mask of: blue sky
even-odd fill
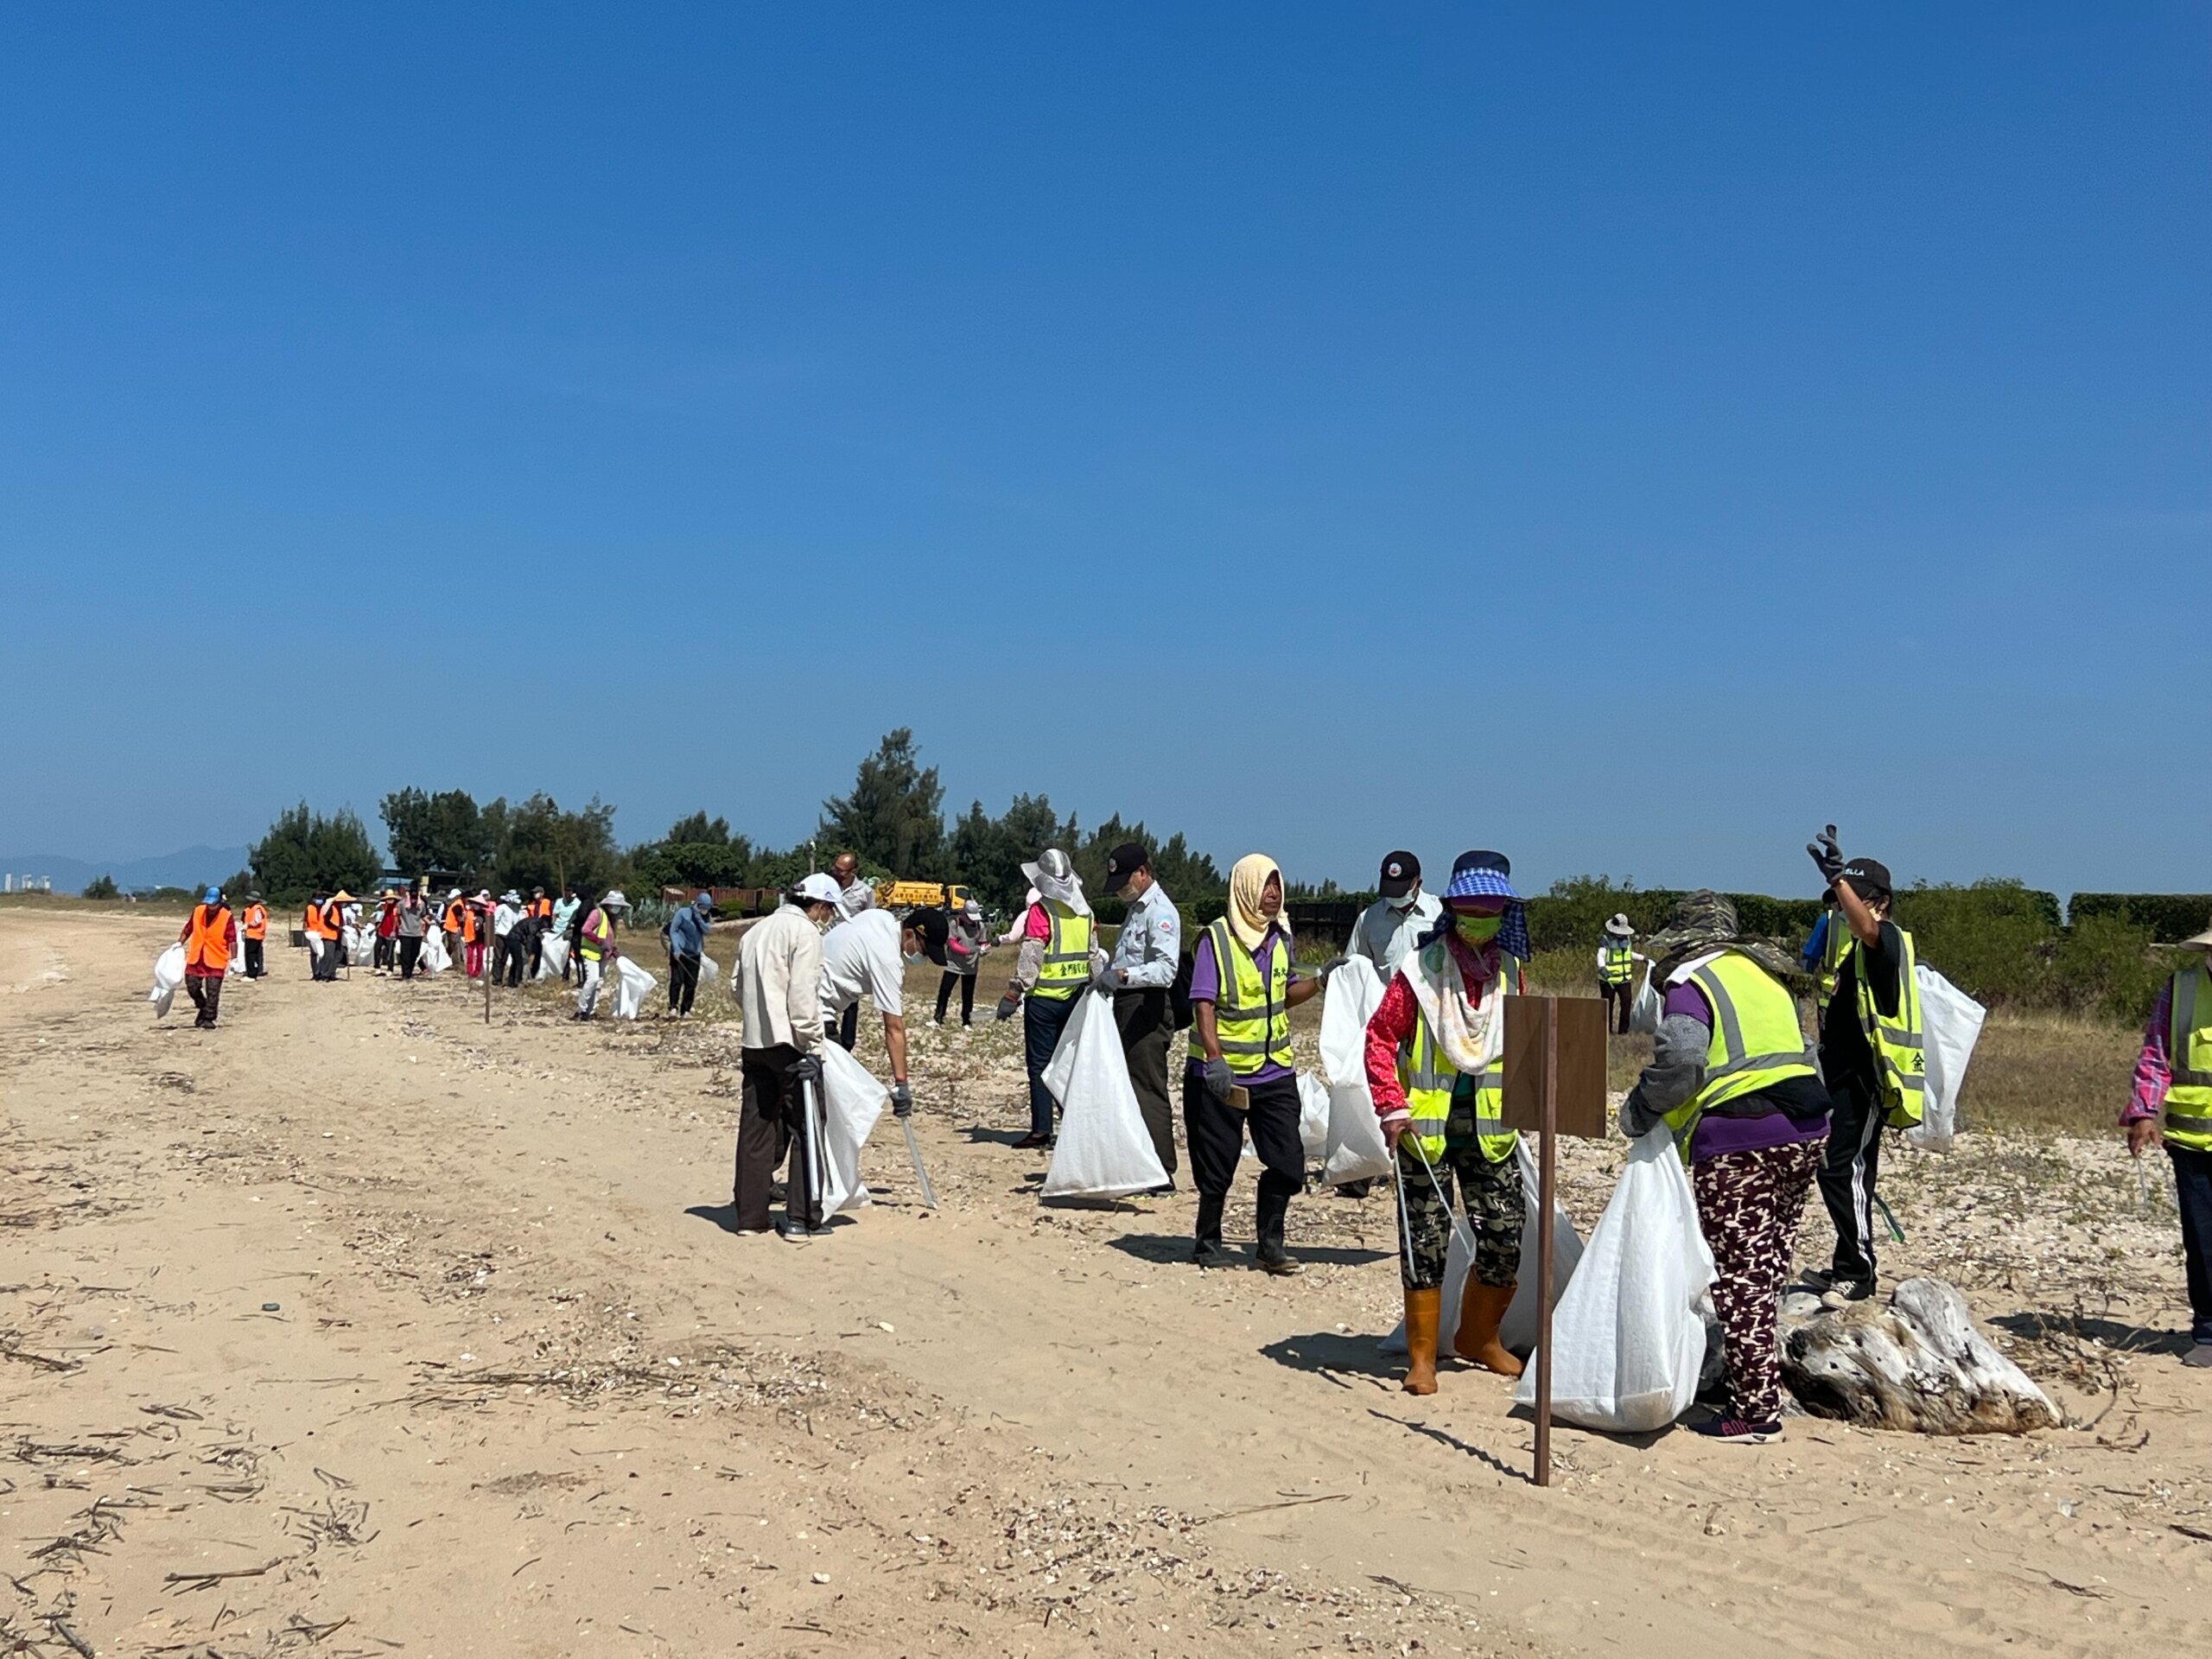
[[[627,840],[702,804],[766,842],[796,840],[884,729],[912,725],[957,804],[1042,790],[1064,807],[1181,827],[1222,859],[1263,847],[1298,876],[1365,881],[1383,849],[1502,846],[1533,883],[1588,869],[1662,882],[1810,891],[1802,842],[1823,821],[1908,878],[2016,874],[2055,888],[2212,887],[2200,728],[2212,645],[2212,14],[2201,5],[1856,7],[1300,6],[502,9],[12,8],[0,16],[0,550],[17,702],[0,847],[108,858],[249,839],[292,799],[361,810],[401,784],[613,800]]]

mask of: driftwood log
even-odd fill
[[[1886,1306],[1872,1299],[1830,1311],[1806,1294],[1784,1296],[1780,1328],[1783,1380],[1807,1412],[1867,1427],[1943,1435],[2023,1433],[2059,1426],[2061,1415],[2040,1389],[1976,1329],[1963,1295],[1944,1281],[1917,1277],[1901,1281]]]

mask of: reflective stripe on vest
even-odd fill
[[[2168,1034],[2170,1082],[2164,1102],[2164,1140],[2194,1152],[2212,1153],[2212,978],[2202,963],[2176,972],[2171,981]]]
[[[1910,1127],[1923,1122],[1925,1093],[1923,1038],[1916,975],[1916,951],[1910,934],[1899,928],[1902,954],[1899,968],[1898,1006],[1894,1019],[1881,1015],[1862,960],[1854,963],[1859,1021],[1876,1058],[1878,1087],[1891,1127]]]
[[[1084,988],[1090,977],[1093,918],[1074,913],[1052,901],[1045,903],[1050,929],[1037,982],[1030,995],[1052,1001],[1065,1001]]]
[[[1680,1154],[1687,1163],[1696,1125],[1707,1110],[1794,1077],[1818,1077],[1817,1069],[1808,1058],[1796,1001],[1787,988],[1758,963],[1734,951],[1727,951],[1695,970],[1689,978],[1706,997],[1713,1017],[1704,1084],[1695,1096],[1665,1116]]]
[[[1287,936],[1278,936],[1264,981],[1254,956],[1236,939],[1225,918],[1211,924],[1206,936],[1212,943],[1217,973],[1216,1027],[1220,1051],[1233,1073],[1252,1076],[1269,1063],[1289,1069],[1295,1064],[1290,1040],[1287,998],[1292,949]]]
[[[1625,985],[1630,982],[1633,974],[1634,950],[1631,944],[1623,943],[1617,945],[1610,943],[1605,945],[1605,959],[1601,982],[1609,985]]]
[[[218,905],[212,912],[205,904],[194,907],[188,947],[188,969],[202,966],[219,975],[226,969],[231,957],[227,937],[232,914],[226,906]]]
[[[1415,1030],[1400,1051],[1400,1072],[1410,1119],[1407,1133],[1432,1165],[1442,1157],[1446,1148],[1448,1119],[1460,1074],[1435,1042],[1425,1013],[1417,1011]],[[1502,1122],[1503,1073],[1502,1054],[1480,1077],[1473,1098],[1478,1141],[1487,1160],[1497,1164],[1513,1155],[1518,1132],[1505,1128]],[[1508,985],[1517,984],[1521,965],[1511,957],[1501,956],[1501,977]],[[1421,971],[1420,957],[1408,963],[1412,971]]]
[[[579,941],[580,954],[587,960],[600,961],[612,937],[612,924],[603,909],[595,907],[586,918]],[[596,920],[600,925],[596,934],[591,925]]]
[[[1821,1000],[1823,1007],[1834,995],[1839,978],[1841,962],[1853,938],[1847,922],[1840,910],[1827,911],[1827,930],[1824,935],[1818,976]]]

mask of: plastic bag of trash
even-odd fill
[[[656,978],[626,956],[614,957],[613,964],[613,1014],[614,1018],[633,1020],[639,1018],[645,999],[658,983]]]
[[[158,956],[154,967],[153,986],[147,999],[154,1005],[156,1020],[166,1016],[185,976],[187,956],[185,944],[180,942],[170,944]]]
[[[1331,1094],[1328,1085],[1317,1075],[1307,1071],[1297,1073],[1297,1084],[1300,1103],[1300,1136],[1306,1161],[1310,1165],[1325,1160],[1332,1109]]]
[[[1633,1143],[1622,1177],[1553,1313],[1553,1411],[1560,1420],[1600,1432],[1644,1433],[1670,1425],[1694,1398],[1707,1340],[1701,1307],[1714,1275],[1714,1260],[1702,1236],[1689,1178],[1663,1123]],[[1516,1392],[1516,1404],[1533,1406],[1537,1369],[1532,1363]]]
[[[417,969],[433,976],[452,966],[450,956],[444,944],[442,931],[433,928],[426,933],[417,959]]]
[[[569,945],[565,937],[548,933],[541,941],[538,969],[536,977],[541,979],[563,976],[567,966]]]
[[[1100,991],[1084,992],[1058,1043],[1045,1082],[1062,1105],[1064,1116],[1039,1197],[1117,1197],[1163,1185],[1168,1180],[1146,1128],[1128,1074],[1109,996]]]
[[[1330,1088],[1330,1120],[1324,1148],[1324,1181],[1332,1185],[1389,1174],[1394,1166],[1382,1136],[1365,1072],[1364,1048],[1367,1023],[1382,1001],[1383,988],[1371,963],[1356,957],[1338,968],[1326,982],[1320,1044],[1321,1064]]]
[[[351,965],[368,966],[373,963],[374,931],[365,927],[349,925],[343,930],[346,955],[344,960]]]
[[[711,956],[702,952],[701,956],[698,984],[702,990],[712,989],[721,982],[722,976],[719,964]]]
[[[1948,1151],[1957,1129],[1957,1099],[1986,1015],[1984,1007],[1925,963],[1916,963],[1916,979],[1922,1014],[1924,1061],[1923,1122],[1906,1130],[1906,1139],[1924,1149]]]
[[[1663,998],[1653,983],[1651,965],[1647,963],[1641,985],[1632,1003],[1630,1020],[1630,1030],[1634,1033],[1656,1035],[1662,1015]]]
[[[1537,1211],[1540,1183],[1536,1165],[1527,1138],[1520,1137],[1516,1145],[1525,1192],[1521,1274],[1515,1296],[1501,1321],[1500,1341],[1509,1351],[1526,1355],[1535,1345],[1538,1324],[1535,1283],[1539,1245]],[[1464,1225],[1453,1227],[1447,1247],[1439,1333],[1440,1352],[1449,1352],[1456,1331],[1470,1260],[1467,1243],[1471,1231]],[[1583,1253],[1584,1246],[1568,1216],[1555,1197],[1553,1293],[1554,1308]],[[1402,1356],[1407,1351],[1402,1322],[1381,1344],[1382,1353]]]
[[[822,1134],[825,1189],[823,1218],[871,1203],[871,1197],[860,1175],[860,1154],[890,1096],[887,1089],[855,1057],[832,1041],[818,1050],[823,1065]]]

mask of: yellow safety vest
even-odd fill
[[[1899,928],[1903,953],[1900,964],[1898,1007],[1894,1020],[1881,1015],[1862,962],[1854,963],[1859,1022],[1875,1056],[1878,1087],[1890,1126],[1907,1128],[1923,1122],[1925,1094],[1923,1037],[1916,976],[1916,952],[1911,936]],[[1859,943],[1846,924],[1844,931],[1855,952]]]
[[[599,918],[605,932],[596,939],[590,931],[590,916],[587,917],[579,941],[580,953],[585,960],[601,961],[605,947],[612,939],[613,933],[613,921],[603,907],[594,907],[592,913]]]
[[[2212,1153],[2212,977],[2202,963],[2176,972],[2171,981],[2168,1047],[2171,1081],[2164,1102],[2164,1139],[2168,1143],[2201,1153]]]
[[[1411,1120],[1407,1131],[1432,1165],[1442,1157],[1447,1147],[1446,1129],[1452,1104],[1460,1074],[1436,1043],[1425,1013],[1417,1013],[1415,1032],[1399,1049],[1399,1073]],[[1487,1160],[1497,1164],[1513,1155],[1518,1134],[1503,1127],[1503,1054],[1478,1078],[1473,1101],[1478,1143]],[[1430,956],[1446,948],[1440,940],[1423,950],[1401,971],[1424,972],[1433,984],[1441,979],[1442,963]],[[1502,952],[1499,982],[1510,994],[1521,984],[1522,963]]]
[[[1602,973],[1602,982],[1608,986],[1630,984],[1633,976],[1634,950],[1632,944],[1624,942],[1617,944],[1608,940],[1605,946],[1605,963]]]
[[[1795,998],[1782,982],[1752,959],[1730,950],[1694,971],[1688,978],[1706,996],[1713,1016],[1703,1084],[1696,1096],[1665,1116],[1681,1159],[1688,1162],[1696,1124],[1707,1110],[1794,1077],[1819,1077],[1818,1069],[1808,1058]]]
[[[1212,942],[1218,985],[1215,1005],[1217,1034],[1222,1055],[1234,1074],[1253,1075],[1269,1063],[1289,1069],[1294,1065],[1287,999],[1292,951],[1287,936],[1280,938],[1272,954],[1268,974],[1263,979],[1253,954],[1241,945],[1225,918],[1213,921],[1206,935]]]
[[[1071,999],[1086,986],[1091,976],[1092,918],[1078,915],[1054,900],[1045,903],[1051,930],[1046,943],[1043,961],[1032,995],[1046,1001],[1063,1001]]]
[[[1824,935],[1818,977],[1821,1004],[1823,1009],[1835,990],[1844,955],[1853,940],[1847,918],[1840,909],[1830,909],[1827,913],[1827,930]]]

